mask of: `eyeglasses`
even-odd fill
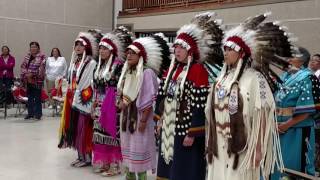
[[[126,55],[139,55],[137,53],[131,50],[127,50],[129,51],[126,51]]]

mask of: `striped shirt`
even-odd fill
[[[25,83],[31,84],[36,86],[38,88],[42,88],[45,75],[45,60],[46,58],[44,54],[39,53],[33,58],[31,58],[31,54],[29,53],[24,59],[21,65],[21,80]],[[32,81],[30,82],[27,81],[27,76],[25,76],[29,73],[33,74],[32,75]]]

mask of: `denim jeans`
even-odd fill
[[[42,116],[42,112],[41,95],[41,89],[38,88],[32,85],[28,84],[27,87],[28,105],[28,114],[29,116],[40,117]]]

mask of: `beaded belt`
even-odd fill
[[[277,108],[277,115],[280,116],[292,116],[294,112],[295,108],[293,107],[290,107],[286,108]]]

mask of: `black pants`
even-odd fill
[[[38,88],[32,85],[29,85],[28,83],[27,87],[28,105],[28,114],[29,116],[40,117],[42,116],[42,112],[41,95],[41,88]]]
[[[1,89],[2,91],[0,92],[2,92],[6,91],[5,95],[6,95],[5,99],[6,99],[7,104],[9,104],[13,102],[13,97],[11,89],[13,85],[13,79],[11,78],[0,78],[0,87],[5,89]]]

